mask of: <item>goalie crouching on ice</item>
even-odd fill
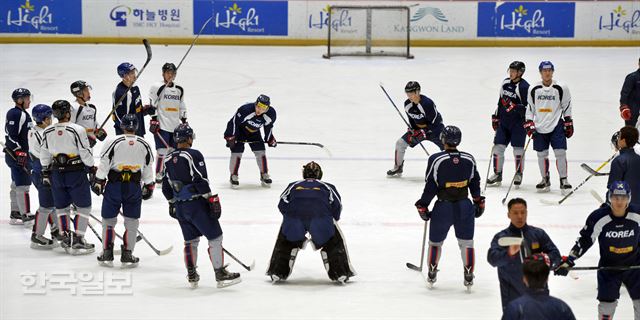
[[[347,282],[355,273],[350,263],[346,246],[341,232],[336,222],[340,219],[342,207],[341,198],[336,189],[332,184],[321,181],[322,175],[322,169],[316,162],[310,162],[303,167],[303,180],[290,183],[281,196],[278,207],[283,216],[283,220],[270,261],[270,265],[266,274],[275,282],[286,280],[291,273],[298,251],[305,248],[307,242],[311,241],[315,249],[320,249],[324,265],[331,280],[343,283]],[[307,232],[311,235],[311,240],[306,237]]]

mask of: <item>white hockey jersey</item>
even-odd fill
[[[161,130],[172,132],[181,122],[180,118],[186,118],[186,107],[184,101],[184,89],[174,82],[172,86],[168,86],[163,82],[159,82],[151,86],[149,96],[151,101],[151,105],[155,107]]]
[[[79,156],[84,164],[91,167],[94,166],[94,160],[85,129],[77,124],[69,122],[51,124],[44,131],[42,144],[40,152],[40,160],[43,167],[50,165],[54,156],[61,154],[65,154],[70,158]]]
[[[570,117],[572,114],[571,97],[569,89],[566,85],[557,82],[553,80],[551,86],[546,87],[540,82],[534,84],[529,87],[528,96],[529,105],[526,112],[526,119],[535,121],[536,131],[543,134],[552,132],[558,124],[561,118],[566,117]]]
[[[43,135],[46,128],[41,128],[37,126],[33,126],[29,131],[28,136],[29,148],[29,152],[34,158],[40,159],[41,148],[43,139]]]
[[[125,171],[136,172],[141,171],[141,181],[145,184],[154,183],[155,179],[154,175],[154,171],[152,167],[154,159],[151,147],[143,138],[132,134],[122,134],[108,139],[103,146],[100,156],[100,162],[96,176],[99,179],[106,179],[110,169],[119,172]]]
[[[75,123],[85,128],[88,136],[94,136],[94,131],[98,126],[96,118],[97,110],[95,106],[91,104],[85,103],[85,105],[81,105],[75,100],[71,105],[71,115],[70,122]]]

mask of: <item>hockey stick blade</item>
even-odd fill
[[[610,173],[605,173],[599,172],[595,170],[586,164],[582,162],[581,167],[582,168],[590,174],[596,176],[608,176],[609,174]]]
[[[605,203],[605,201],[603,199],[595,190],[591,189],[590,192],[591,195],[601,204]]]
[[[523,241],[523,238],[517,237],[501,237],[503,238],[499,238],[498,241],[499,246],[504,246],[521,245]]]
[[[556,201],[545,199],[539,199],[540,202],[547,205],[559,205],[560,203],[560,201]]]
[[[422,270],[421,268],[411,263],[406,262],[408,263],[406,263],[407,268],[408,268],[415,271],[421,272]]]

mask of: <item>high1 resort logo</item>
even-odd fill
[[[238,3],[233,3],[233,6],[227,8],[227,10],[224,10],[221,18],[221,13],[216,13],[215,18],[215,23],[216,27],[220,27],[224,28],[229,29],[233,26],[237,27],[244,31],[260,31],[255,28],[251,28],[254,26],[259,26],[259,21],[260,17],[257,13],[255,8],[250,8],[243,13],[243,9],[236,4]]]
[[[540,9],[534,11],[532,16],[528,16],[528,10],[523,7],[525,6],[521,5],[513,11],[510,16],[510,20],[505,21],[508,16],[504,15],[501,16],[500,27],[502,31],[506,29],[510,30],[523,29],[530,33],[535,33],[534,29],[539,28],[545,28],[545,19]]]
[[[314,15],[312,14],[309,15],[309,22],[308,27],[311,29],[315,28],[318,29],[322,29],[325,27],[329,27],[329,20],[331,12],[331,7],[328,5],[320,11],[317,19],[314,19]],[[337,32],[341,27],[352,27],[352,18],[350,15],[349,10],[341,10],[338,15],[333,17],[331,20],[331,28]]]
[[[599,16],[599,24],[598,26],[599,30],[607,30],[611,31],[615,29],[621,29],[628,33],[630,32],[634,34],[640,33],[640,14],[640,10],[633,10],[633,13],[631,15],[627,15],[627,11],[625,10],[620,5],[607,15]]]
[[[31,4],[29,0],[27,0],[24,4],[17,8],[15,16],[15,19],[12,19],[12,10],[8,11],[7,16],[7,25],[12,25],[20,27],[24,25],[31,25],[33,28],[41,30],[48,30],[47,25],[53,24],[53,14],[48,11],[50,11],[48,6],[42,6],[38,12],[36,12],[36,7]],[[54,29],[58,27],[49,27]]]
[[[430,7],[425,7],[423,8],[419,8],[414,15],[410,18],[411,22],[415,22],[420,20],[426,16],[430,15],[434,17],[435,19],[441,22],[448,22],[448,20],[444,13],[438,8]]]

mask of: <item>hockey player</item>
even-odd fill
[[[29,143],[29,153],[32,160],[33,169],[31,177],[32,181],[38,192],[39,207],[35,215],[33,231],[31,238],[31,248],[36,249],[52,249],[56,243],[51,239],[44,237],[44,233],[46,229],[49,219],[55,219],[54,203],[51,188],[43,186],[42,181],[42,166],[39,159],[42,141],[45,128],[52,124],[52,110],[50,106],[42,104],[37,104],[32,111],[32,115],[36,125],[30,129],[28,137]],[[51,235],[58,235],[58,230],[52,224]]]
[[[440,140],[440,134],[444,126],[442,122],[442,117],[438,111],[434,102],[429,98],[424,95],[420,94],[421,88],[419,83],[415,81],[409,81],[405,87],[405,92],[408,98],[404,104],[408,120],[411,127],[407,129],[407,132],[398,139],[396,143],[394,161],[395,159],[394,168],[387,171],[387,177],[401,176],[403,169],[404,157],[407,147],[413,148],[425,140],[431,141],[442,151],[444,147]]]
[[[533,136],[534,149],[537,153],[539,166],[543,181],[536,185],[537,192],[548,192],[550,188],[549,165],[549,144],[554,150],[557,168],[560,178],[560,190],[564,195],[572,189],[567,179],[567,159],[566,155],[567,145],[567,138],[572,137],[574,130],[572,116],[571,96],[568,87],[553,80],[554,66],[550,61],[542,61],[539,66],[542,81],[530,86],[528,94],[529,105],[526,114],[526,120],[524,126],[529,136]]]
[[[631,203],[640,206],[640,156],[635,152],[634,147],[637,144],[639,135],[638,130],[634,127],[630,126],[626,126],[620,129],[620,133],[617,140],[617,144],[619,151],[619,155],[611,161],[611,168],[608,179],[607,188],[610,188],[614,181],[625,181],[630,187],[632,195],[639,195],[636,197],[632,197]]]
[[[553,267],[559,265],[561,258],[560,252],[544,230],[527,224],[527,204],[525,200],[521,198],[513,198],[508,203],[508,217],[511,222],[509,227],[496,234],[493,239],[487,257],[488,262],[493,266],[498,268],[498,276],[500,284],[500,288],[503,312],[510,302],[523,295],[526,291],[526,287],[523,281],[523,262],[533,254],[543,253],[547,255]],[[499,246],[499,240],[505,237],[513,237],[522,238],[521,245]]]
[[[197,266],[197,250],[200,237],[204,235],[208,241],[208,254],[214,269],[218,288],[224,287],[239,283],[241,279],[239,273],[229,273],[224,265],[224,256],[222,244],[223,234],[218,220],[221,215],[220,201],[217,194],[212,194],[209,184],[206,167],[203,155],[192,147],[195,134],[189,124],[180,124],[174,131],[174,140],[177,145],[177,149],[168,154],[165,160],[162,190],[164,196],[169,202],[169,215],[179,221],[185,243],[184,252],[184,259],[188,274],[187,278],[192,288],[198,287],[199,275],[196,270]]]
[[[125,134],[116,136],[106,142],[100,155],[100,164],[95,175],[95,179],[92,183],[92,191],[98,195],[103,195],[102,210],[101,210],[103,230],[102,234],[103,246],[103,252],[97,259],[100,265],[112,267],[114,258],[114,229],[117,222],[117,217],[121,207],[124,220],[125,231],[121,248],[121,262],[123,267],[136,267],[139,261],[133,254],[137,236],[142,200],[151,199],[155,185],[152,168],[153,160],[152,149],[144,139],[135,135],[138,124],[138,118],[133,114],[125,114],[121,119],[121,128]]]
[[[270,265],[266,274],[275,282],[286,280],[291,273],[298,251],[305,248],[307,242],[311,241],[316,249],[321,248],[321,255],[330,280],[344,284],[348,279],[356,274],[351,266],[344,238],[337,224],[342,210],[341,198],[333,184],[321,181],[322,175],[322,169],[316,162],[310,162],[304,166],[302,171],[303,179],[289,184],[281,196],[278,207],[283,216],[283,220],[270,261]],[[306,236],[307,231],[311,236],[310,241]]]
[[[5,160],[11,171],[11,176],[12,182],[10,188],[11,211],[10,216],[10,224],[18,225],[23,224],[28,227],[33,223],[34,216],[30,212],[30,199],[29,192],[31,181],[29,172],[31,168],[31,162],[29,156],[28,132],[32,125],[32,121],[31,117],[26,110],[29,108],[31,101],[31,94],[29,90],[24,88],[18,88],[13,91],[12,96],[15,106],[7,112],[5,128]]]
[[[576,320],[570,307],[563,301],[557,298],[550,296],[547,284],[550,271],[550,267],[547,261],[547,257],[541,254],[535,254],[523,263],[521,273],[523,276],[521,279],[525,284],[527,288],[522,296],[512,301],[504,311],[502,320],[522,320],[526,319],[547,320]]]
[[[620,114],[626,125],[640,127],[640,123],[639,119],[640,113],[640,58],[638,62],[639,67],[636,71],[631,73],[626,76],[621,90],[620,99]]]
[[[487,186],[500,186],[502,181],[502,173],[504,165],[504,153],[508,144],[511,143],[513,150],[516,170],[514,184],[516,188],[522,183],[522,175],[524,167],[524,148],[526,137],[526,132],[523,126],[527,103],[527,95],[529,87],[529,83],[521,77],[525,71],[525,64],[520,61],[514,61],[508,66],[509,77],[503,80],[500,90],[500,95],[495,112],[492,116],[492,126],[495,133],[492,158],[494,174],[486,181]]]
[[[276,120],[276,111],[270,104],[270,99],[267,95],[260,94],[255,103],[248,103],[242,106],[237,110],[235,115],[228,122],[224,137],[226,141],[226,146],[231,149],[230,167],[230,181],[232,189],[239,186],[238,172],[242,155],[244,151],[244,143],[247,142],[254,153],[261,173],[260,180],[263,187],[270,187],[272,181],[269,174],[264,144],[265,140],[269,147],[277,147],[277,142],[272,132],[274,124]],[[260,128],[264,127],[264,141],[260,135]]]
[[[470,288],[473,283],[475,258],[473,240],[475,219],[483,215],[485,204],[485,198],[480,195],[480,179],[476,167],[475,160],[471,154],[457,150],[462,135],[460,129],[454,126],[446,126],[441,133],[441,142],[444,146],[444,151],[434,154],[429,157],[425,180],[426,182],[421,198],[415,203],[421,218],[425,221],[431,220],[429,235],[428,268],[428,281],[431,286],[436,282],[441,248],[451,226],[453,225],[464,265],[464,285]],[[438,198],[430,213],[428,207],[435,196]],[[473,198],[473,203],[467,198],[470,191]]]
[[[70,121],[79,125],[85,128],[90,145],[92,148],[97,143],[96,139],[103,141],[107,135],[105,129],[98,128],[97,119],[96,121],[97,109],[93,104],[88,103],[91,99],[91,93],[92,87],[84,81],[79,80],[74,82],[70,86],[70,90],[75,99],[74,103],[71,110],[71,117]]]
[[[125,97],[117,107],[113,115],[115,131],[117,135],[123,134],[120,124],[122,117],[126,114],[135,114],[138,118],[138,128],[135,134],[143,138],[146,133],[144,123],[144,115],[146,111],[143,107],[141,95],[139,88],[133,85],[137,78],[137,70],[133,64],[127,62],[123,62],[117,68],[117,73],[123,79],[117,86],[112,97],[113,101],[112,106],[124,95]],[[128,87],[130,89],[127,93]]]
[[[149,95],[153,113],[150,122],[149,130],[154,136],[157,158],[155,173],[155,178],[157,183],[162,183],[162,170],[163,160],[170,150],[175,148],[175,144],[173,140],[173,130],[181,123],[186,123],[186,107],[184,101],[184,89],[174,82],[177,70],[176,66],[172,63],[165,63],[162,68],[163,82],[156,83],[151,87]]]
[[[42,173],[42,186],[51,188],[55,207],[58,218],[58,225],[63,239],[61,246],[72,255],[94,253],[94,244],[87,243],[84,237],[88,225],[88,221],[91,211],[91,194],[89,181],[86,173],[95,173],[94,161],[85,129],[77,124],[70,122],[71,112],[71,106],[69,102],[64,100],[57,100],[52,105],[53,116],[58,119],[58,123],[52,125],[45,129],[43,135],[43,140],[40,152],[40,161],[43,168]],[[72,203],[77,209],[77,213],[74,223],[74,232],[70,232],[70,212]]]
[[[592,212],[587,218],[585,226],[580,230],[580,236],[571,250],[568,257],[563,257],[563,262],[555,271],[556,275],[566,276],[570,270],[575,264],[575,260],[584,255],[597,239],[599,244],[600,256],[598,267],[615,267],[636,266],[640,264],[640,207],[630,203],[632,196],[630,187],[625,181],[614,181],[609,188],[608,194],[610,205],[604,205]],[[620,287],[624,283],[633,302],[634,308],[635,320],[640,320],[640,270],[597,270],[598,290],[598,319],[612,319],[617,305],[617,301],[620,295]]]

